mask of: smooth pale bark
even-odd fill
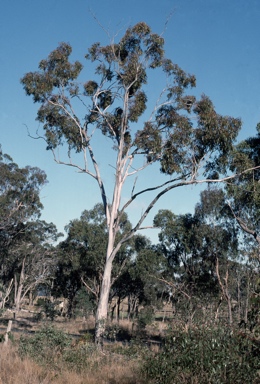
[[[8,323],[7,329],[5,334],[4,337],[4,345],[5,347],[8,343],[9,339],[9,335],[11,331],[12,327],[12,320],[9,320]]]
[[[231,296],[229,292],[228,282],[229,274],[228,266],[227,268],[225,277],[223,278],[223,282],[222,282],[219,271],[219,261],[217,257],[216,260],[216,273],[219,284],[222,291],[223,297],[226,299],[228,307],[228,311],[229,323],[231,325],[233,324],[232,305],[231,300]]]
[[[95,336],[95,340],[98,345],[102,344],[108,313],[109,293],[110,293],[112,273],[112,264],[115,256],[121,247],[121,243],[115,244],[116,235],[119,231],[119,220],[118,215],[122,190],[126,177],[124,168],[127,162],[127,156],[125,159],[123,155],[124,141],[124,136],[123,134],[120,140],[119,149],[117,157],[116,170],[117,168],[116,178],[113,195],[113,201],[109,210],[107,205],[105,205],[108,233],[108,243],[106,255],[106,261],[104,269],[102,282],[96,316]],[[122,132],[125,133],[127,125],[122,126]]]
[[[22,264],[22,265],[19,281],[18,283],[17,279],[15,274],[15,310],[18,311],[20,310],[20,307],[22,299],[22,293],[24,288],[25,274],[25,259],[24,257]]]
[[[6,291],[4,292],[0,292],[0,309],[4,309],[5,307],[6,302],[9,300],[9,296],[11,292],[13,285],[13,278],[10,282],[8,287]]]
[[[110,289],[111,283],[112,261],[113,260],[109,259],[106,262],[104,270],[103,277],[98,305],[96,316],[95,342],[99,345],[101,345],[103,340],[106,324],[108,312],[108,306]]]

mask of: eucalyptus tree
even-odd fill
[[[235,180],[230,180],[230,182],[226,184],[227,201],[231,211],[242,231],[256,241],[259,249],[260,245],[260,238],[259,234],[260,226],[260,173],[259,169],[255,167],[259,164],[260,154],[260,122],[257,126],[257,133],[254,137],[250,137],[240,143],[236,146],[232,157],[231,168],[232,171],[239,172],[246,166],[247,168],[256,168],[251,173],[243,173]],[[258,258],[260,262],[259,252],[258,250]]]
[[[194,311],[197,311],[198,302],[204,306],[207,299],[213,300],[218,291],[218,284],[214,273],[215,269],[215,254],[211,251],[214,245],[216,250],[220,242],[221,245],[223,239],[219,238],[220,231],[212,230],[206,223],[195,215],[189,214],[176,215],[172,212],[168,210],[160,210],[154,218],[154,225],[160,228],[159,237],[159,242],[161,249],[165,256],[167,268],[163,272],[160,278],[171,290],[171,301],[177,305],[185,316],[193,316]],[[218,240],[218,245],[213,243],[216,237]],[[223,251],[222,247],[218,249],[219,255]]]
[[[44,60],[40,61],[38,71],[25,74],[21,81],[27,95],[31,95],[34,102],[40,105],[36,119],[43,124],[43,137],[56,162],[74,167],[94,179],[97,184],[106,217],[107,235],[107,243],[102,283],[96,315],[96,340],[101,341],[107,313],[113,261],[122,245],[132,237],[142,226],[144,221],[151,209],[160,198],[174,188],[210,181],[215,182],[223,180],[216,176],[217,172],[223,176],[229,153],[241,125],[240,120],[227,116],[223,117],[216,112],[210,99],[205,96],[198,100],[187,90],[195,86],[196,81],[195,76],[187,73],[165,56],[163,37],[153,32],[147,24],[142,22],[128,28],[123,36],[103,46],[98,42],[93,44],[86,55],[88,61],[95,64],[95,75],[91,79],[81,83],[83,66],[79,61],[71,62],[70,57],[72,49],[68,43],[62,43]],[[142,211],[138,220],[124,236],[117,239],[121,218],[125,211],[131,208],[133,202],[147,194],[146,200],[147,205]],[[101,147],[108,156],[110,147],[115,155],[111,169],[113,173],[109,182],[113,184],[112,195],[109,197],[100,165],[101,159],[95,158]],[[166,177],[163,182],[156,182],[156,177],[143,189],[137,190],[138,186],[135,176],[153,166],[155,173],[160,170]],[[160,76],[162,86],[157,95],[148,94],[148,85],[156,93],[153,82]],[[62,144],[67,144],[68,158],[60,158],[57,151]],[[155,101],[152,107],[149,102],[149,97]],[[80,152],[82,156],[82,162],[77,162]],[[132,186],[126,190],[132,179]],[[122,200],[122,194],[129,197]]]
[[[117,319],[119,319],[120,303],[127,298],[128,306],[127,313],[128,319],[132,319],[138,314],[140,306],[145,307],[151,307],[154,309],[161,306],[164,288],[164,284],[158,279],[165,267],[165,259],[162,253],[157,246],[152,245],[151,241],[147,237],[140,235],[136,235],[133,239],[133,254],[127,265],[123,272],[115,282],[112,287],[112,295],[117,298],[116,306],[117,310]]]
[[[10,254],[10,250],[18,238],[24,235],[27,221],[33,219],[38,220],[42,206],[39,195],[41,189],[46,182],[46,176],[44,172],[37,168],[29,167],[20,168],[9,155],[4,153],[0,146],[0,260],[1,266],[0,270],[1,292],[1,297],[2,307],[4,305],[13,288],[14,276],[11,272],[12,266],[13,255]]]
[[[9,273],[14,278],[14,299],[15,309],[18,311],[23,300],[29,292],[37,291],[38,288],[43,286],[50,287],[55,276],[54,272],[57,264],[57,252],[55,246],[55,244],[62,234],[58,233],[57,229],[53,223],[47,223],[41,220],[39,220],[32,222],[27,222],[23,232],[13,241],[8,250]]]
[[[238,261],[239,249],[238,232],[233,218],[230,213],[226,208],[223,190],[210,188],[200,193],[200,202],[196,205],[194,215],[190,214],[176,215],[168,210],[160,210],[154,219],[155,225],[161,228],[159,235],[160,242],[168,261],[169,270],[168,274],[169,284],[175,289],[175,293],[187,298],[195,308],[197,300],[204,305],[208,302],[216,301],[217,297],[222,297],[227,301],[229,312],[229,319],[232,324],[232,301],[235,291],[233,282],[236,271],[240,270]]]
[[[215,253],[215,274],[218,280],[222,298],[228,303],[229,319],[232,324],[232,301],[236,303],[237,307],[238,321],[242,320],[242,315],[246,324],[247,320],[247,315],[249,308],[249,298],[253,291],[259,269],[259,238],[257,234],[259,225],[258,210],[258,203],[259,197],[257,191],[257,186],[254,187],[254,177],[242,173],[237,180],[231,180],[226,184],[226,188],[209,188],[201,193],[201,198],[200,202],[195,209],[195,214],[208,224],[216,231],[214,242],[219,250],[223,249],[222,240],[224,245],[230,251],[226,253],[226,257],[222,257],[221,254]],[[253,162],[249,163],[251,149],[249,150],[247,142],[252,144],[252,139],[248,139],[236,146],[232,159],[232,168],[235,164],[239,173],[239,162],[241,161],[249,167],[254,167]],[[221,228],[222,233],[226,234],[224,239],[219,233],[217,228]],[[253,174],[257,177],[257,169],[254,169]],[[256,158],[254,164],[257,164]]]
[[[16,235],[22,230],[22,226],[26,221],[39,218],[41,210],[43,207],[39,196],[41,188],[46,184],[47,180],[46,175],[43,171],[36,167],[32,167],[28,166],[21,168],[17,165],[9,155],[3,153],[0,146],[0,229],[0,234],[1,248],[3,249],[4,245],[8,245]]]

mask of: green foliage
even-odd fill
[[[248,314],[248,324],[249,328],[256,338],[257,336],[258,340],[260,336],[260,278],[258,278],[255,285],[254,290],[254,291],[251,296],[250,301],[250,310]]]
[[[95,308],[95,304],[88,293],[85,288],[81,288],[77,293],[75,297],[74,311],[74,315],[77,316],[87,317],[92,314]]]
[[[260,224],[259,216],[260,202],[260,173],[259,168],[254,169],[250,172],[242,172],[246,168],[251,169],[255,167],[259,167],[260,153],[260,138],[259,123],[257,129],[257,133],[254,137],[250,137],[236,145],[232,154],[230,165],[232,172],[237,173],[239,177],[237,177],[226,184],[226,191],[229,201],[229,208],[246,239],[251,238],[253,242],[256,241],[259,248],[260,241],[260,237],[258,236]]]
[[[208,328],[198,327],[184,332],[179,330],[169,332],[162,350],[157,354],[148,356],[144,364],[143,371],[148,382],[161,384],[176,383],[192,383],[211,384],[257,383],[259,379],[259,356],[260,348],[259,341],[252,339],[246,334],[234,332],[227,328]]]
[[[104,335],[105,339],[112,341],[116,341],[118,338],[120,332],[120,328],[118,324],[113,324],[109,325],[106,325]]]
[[[79,372],[90,367],[89,366],[94,364],[93,359],[94,354],[96,351],[96,346],[92,341],[90,342],[88,334],[87,336],[75,342],[70,336],[62,331],[49,326],[40,329],[32,336],[26,336],[22,335],[19,342],[19,353],[21,357],[27,357],[31,358],[39,364],[45,366],[49,369],[62,369],[65,367],[69,370],[73,370]]]
[[[97,349],[94,343],[86,341],[81,344],[75,348],[72,348],[65,350],[62,356],[62,360],[64,363],[67,369],[76,371],[77,372],[81,372],[85,370],[94,369],[98,369],[97,362],[96,365],[93,358],[97,352]]]
[[[21,168],[15,163],[13,161],[11,157],[3,153],[0,146],[0,172],[1,176],[0,183],[0,220],[1,236],[3,236],[3,228],[11,234],[15,233],[16,227],[33,218],[38,218],[42,207],[39,196],[41,188],[46,184],[46,174],[38,168],[29,166]]]
[[[57,230],[54,224],[39,220],[43,206],[40,200],[40,191],[47,181],[45,173],[38,168],[28,166],[21,168],[15,164],[10,156],[4,154],[0,147],[0,261],[1,265],[0,280],[0,285],[3,289],[3,298],[8,290],[8,286],[12,287],[12,281],[17,280],[22,297],[26,291],[35,289],[39,284],[43,284],[52,277],[51,267],[55,264],[53,242],[57,241],[60,235]],[[14,295],[12,290],[10,293],[10,301]]]
[[[19,342],[19,352],[21,356],[28,356],[34,359],[38,363],[43,364],[55,364],[58,355],[64,353],[65,349],[70,347],[72,340],[70,336],[59,330],[52,327],[48,326],[42,328],[35,332],[34,336],[26,336],[22,335]]]
[[[52,321],[54,320],[57,315],[58,317],[58,312],[55,308],[55,303],[48,299],[45,299],[43,305],[43,312],[46,316],[46,318],[48,318]]]
[[[153,321],[155,316],[154,309],[152,306],[145,306],[145,307],[141,309],[138,315],[137,321],[138,327],[140,330],[144,330],[148,324],[149,326]]]
[[[106,252],[108,237],[105,213],[102,204],[96,204],[93,209],[83,211],[80,218],[72,220],[66,228],[68,234],[67,239],[59,244],[59,256],[58,265],[56,271],[56,278],[54,282],[54,292],[56,296],[63,296],[69,299],[74,307],[73,309],[82,313],[89,313],[96,308],[99,293],[101,284],[106,256]],[[133,244],[130,241],[125,243],[115,257],[112,277],[118,276],[124,271],[124,267],[128,262],[134,250]],[[126,214],[123,214],[119,223],[119,229],[117,235],[117,241],[121,238],[125,232],[129,231],[131,225]],[[82,288],[82,280],[87,283],[87,287]],[[83,295],[87,301],[83,304]],[[84,294],[86,288],[88,292]]]
[[[168,174],[178,173],[186,174],[204,159],[205,164],[205,174],[210,174],[214,170],[222,172],[227,164],[227,156],[231,149],[241,124],[240,120],[221,116],[216,113],[212,103],[208,97],[204,96],[198,102],[193,95],[186,94],[187,89],[195,87],[196,81],[195,76],[187,73],[164,55],[164,40],[160,35],[153,33],[147,23],[141,22],[132,27],[129,27],[119,41],[103,47],[100,42],[92,44],[85,57],[96,64],[97,79],[87,81],[82,85],[76,81],[83,67],[78,61],[70,63],[69,59],[73,48],[68,43],[62,43],[44,60],[40,62],[38,71],[27,73],[21,81],[27,95],[31,95],[34,101],[40,104],[37,118],[43,125],[48,145],[46,149],[54,149],[65,141],[68,145],[69,151],[73,149],[77,152],[85,151],[89,144],[90,136],[88,132],[88,125],[94,125],[100,129],[103,134],[110,137],[122,150],[123,157],[130,154],[134,156],[145,156],[148,162],[160,162],[162,172]],[[148,100],[144,87],[148,80],[148,75],[152,74],[152,70],[160,70],[167,77],[165,90],[161,94],[159,103],[153,114],[153,119],[145,122],[143,128],[136,132],[130,123],[138,122],[146,109]],[[73,103],[75,96],[86,107],[89,103],[85,99],[90,99],[90,104],[82,126],[80,117],[75,115]],[[190,117],[191,112],[197,116],[197,126]]]

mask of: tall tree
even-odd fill
[[[40,62],[38,71],[25,74],[21,81],[27,95],[31,95],[36,103],[41,104],[36,118],[43,124],[43,136],[47,144],[47,149],[52,151],[56,162],[73,166],[91,177],[97,182],[106,217],[107,235],[107,245],[102,283],[96,315],[96,340],[101,341],[107,314],[113,260],[123,244],[131,238],[141,227],[150,210],[161,197],[174,188],[209,181],[218,182],[218,172],[223,175],[230,151],[241,125],[241,120],[217,114],[210,99],[204,95],[199,101],[186,90],[195,86],[195,76],[187,73],[165,56],[163,37],[153,32],[147,24],[141,22],[129,28],[117,43],[113,40],[109,45],[103,46],[98,42],[90,46],[86,59],[96,64],[96,73],[93,79],[87,81],[83,84],[77,80],[84,66],[78,60],[72,64],[69,60],[72,50],[70,44],[62,43],[46,59]],[[159,163],[161,172],[169,177],[164,182],[151,185],[136,192],[136,181],[132,181],[128,199],[122,203],[122,195],[127,179],[154,165],[157,172]],[[121,217],[136,199],[153,190],[153,196],[141,214],[140,218],[128,232],[118,239],[117,234],[119,230]],[[107,153],[109,138],[115,155],[112,196],[108,196],[103,177],[96,155],[97,149],[103,145]],[[165,79],[165,86],[159,91],[157,99],[148,116],[146,111],[148,104],[146,83],[156,77],[155,70]],[[69,160],[60,159],[56,151],[60,145],[67,143]],[[77,163],[72,159],[73,151],[83,155],[83,164]],[[85,110],[81,118],[82,106]]]

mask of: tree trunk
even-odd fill
[[[15,310],[18,311],[20,310],[20,306],[21,302],[23,287],[24,289],[25,273],[25,259],[24,257],[22,264],[22,265],[19,281],[18,283],[17,279],[15,275]]]
[[[96,344],[102,346],[103,340],[106,324],[108,313],[108,307],[109,297],[111,282],[112,262],[109,258],[106,262],[104,270],[103,278],[101,287],[100,294],[97,311],[96,314],[95,337]]]
[[[9,300],[9,296],[11,292],[13,284],[13,280],[12,278],[8,286],[8,287],[5,292],[0,292],[0,309],[4,309],[5,307],[6,302]]]
[[[11,331],[12,325],[12,320],[9,320],[8,323],[7,329],[5,334],[4,337],[4,345],[5,347],[8,343],[9,339],[9,335]]]
[[[233,322],[232,307],[231,299],[231,295],[227,292],[229,291],[227,289],[226,295],[228,306],[228,311],[229,325],[232,326]]]
[[[118,296],[117,301],[117,306],[116,310],[117,308],[116,315],[116,319],[117,323],[119,323],[120,315],[120,307],[121,301],[120,296]]]
[[[20,310],[21,302],[22,292],[23,288],[23,284],[21,283],[17,285],[19,286],[18,287],[16,292],[15,303],[15,310],[18,312]]]
[[[250,288],[250,276],[248,275],[247,283],[246,298],[245,306],[244,321],[246,325],[248,321],[248,314],[249,304]]]

